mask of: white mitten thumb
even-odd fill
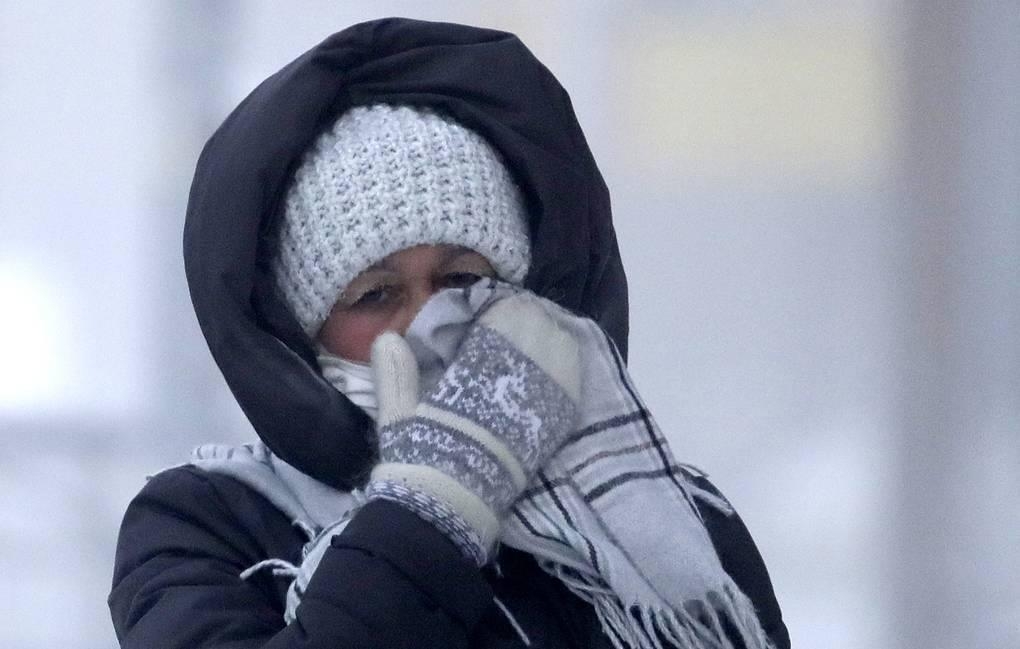
[[[373,343],[371,357],[371,363],[375,377],[378,406],[378,415],[377,426],[381,427],[412,416],[419,400],[419,372],[417,362],[411,349],[405,339],[394,331],[386,331],[379,335]]]

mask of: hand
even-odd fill
[[[372,361],[379,405],[378,425],[380,462],[373,470],[368,488],[369,498],[384,498],[403,503],[444,531],[471,557],[483,565],[499,531],[500,522],[542,464],[552,455],[573,427],[580,388],[578,346],[572,335],[560,327],[540,298],[522,293],[503,299],[487,309],[469,331],[454,358],[436,385],[419,399],[417,363],[405,340],[394,332],[383,333],[373,344]]]

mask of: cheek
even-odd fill
[[[371,346],[376,337],[387,328],[388,318],[379,316],[343,313],[336,312],[329,317],[321,329],[318,337],[320,342],[332,353],[352,361],[370,363]]]

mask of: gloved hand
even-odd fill
[[[580,389],[578,346],[571,334],[559,327],[539,298],[522,292],[494,303],[473,325],[438,383],[419,399],[418,365],[405,339],[391,331],[378,336],[371,352],[379,406],[378,430],[380,462],[372,472],[367,491],[369,499],[383,498],[403,504],[434,524],[481,566],[485,563],[499,532],[500,522],[537,471],[573,428]]]

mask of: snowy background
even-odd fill
[[[682,459],[704,468],[739,507],[767,562],[796,648],[1014,649],[1020,645],[1020,35],[1020,2],[983,2],[629,1],[291,1],[68,2],[0,0],[0,507],[1,647],[112,649],[116,644],[105,603],[119,518],[146,475],[182,461],[199,442],[248,440],[253,435],[212,362],[191,311],[179,253],[184,210],[193,164],[206,137],[254,85],[330,33],[362,20],[394,14],[483,25],[516,32],[566,86],[612,192],[618,232],[632,291],[631,367],[639,388]]]

